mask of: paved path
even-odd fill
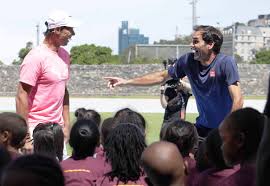
[[[77,108],[84,107],[90,109],[94,109],[99,112],[114,112],[122,108],[128,107],[132,109],[136,110],[140,112],[153,113],[163,113],[164,111],[160,104],[159,99],[135,99],[105,98],[70,98],[70,108],[71,112],[75,111]],[[0,97],[0,111],[15,111],[15,97]],[[252,107],[262,112],[264,108],[266,100],[244,100],[244,107]],[[187,113],[197,113],[196,104],[194,99],[190,99],[188,103],[187,109]]]

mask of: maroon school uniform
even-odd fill
[[[196,167],[196,161],[192,158],[188,156],[189,157],[184,157],[183,159],[186,166],[186,170],[185,171],[187,175],[186,174],[185,181],[185,185],[189,186],[190,185],[193,183],[194,179],[194,177],[196,177],[199,173],[199,172]]]
[[[126,184],[122,183],[124,182],[118,182],[117,184],[117,180],[116,178],[112,181],[110,181],[108,177],[102,176],[104,177],[99,178],[96,183],[97,186],[148,186],[148,185],[145,181],[145,176],[141,176],[138,180],[134,182],[135,181],[130,181]]]
[[[256,184],[255,180],[256,176],[256,164],[254,163],[255,164],[241,165],[240,169],[230,176],[226,178],[221,180],[217,185],[222,186],[255,186]]]
[[[192,186],[216,186],[219,181],[228,177],[233,174],[237,171],[238,171],[240,167],[239,166],[235,166],[234,168],[225,169],[221,170],[216,170],[218,169],[212,168],[208,169],[200,173],[195,180]]]
[[[104,168],[104,161],[99,160],[92,157],[87,157],[86,159],[78,160],[74,160],[73,158],[69,158],[65,160],[60,163],[64,174],[65,180],[65,186],[79,186],[94,185],[96,181],[99,177],[102,177],[105,171]]]

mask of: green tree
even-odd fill
[[[20,60],[19,60],[14,59],[12,63],[14,65],[19,65],[23,62]]]
[[[3,65],[4,64],[0,59],[0,65]]]
[[[244,61],[242,57],[240,55],[236,54],[234,56],[237,63],[243,63]]]
[[[18,54],[19,60],[13,60],[12,64],[15,65],[20,65],[25,57],[33,47],[33,43],[29,41],[29,42],[26,43],[26,47],[21,49],[20,50]]]
[[[93,44],[89,45],[87,44],[83,44],[85,45],[76,46],[72,47],[70,52],[72,64],[84,64],[88,65],[93,64],[115,63],[119,63],[119,61],[118,56],[116,56],[112,55],[112,51],[111,49],[107,47],[96,46]]]
[[[258,51],[255,55],[255,59],[256,60],[252,61],[252,63],[263,64],[270,64],[270,50],[262,49],[264,50]]]

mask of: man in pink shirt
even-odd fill
[[[66,46],[71,38],[75,33],[73,29],[77,24],[73,18],[64,12],[60,11],[54,11],[49,17],[45,23],[47,29],[44,34],[45,38],[42,44],[31,50],[25,58],[20,68],[20,76],[16,99],[16,112],[22,116],[28,121],[29,131],[30,133],[38,123],[54,122],[60,124],[63,128],[66,139],[69,133],[69,125],[70,121],[69,114],[69,94],[67,88],[67,82],[69,78],[70,59],[67,51],[60,46]]]

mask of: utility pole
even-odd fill
[[[196,6],[197,0],[191,0],[193,1],[189,3],[192,5],[192,31],[193,29],[197,24],[197,17],[198,19],[196,12]]]
[[[38,46],[39,45],[39,41],[40,29],[39,23],[37,23],[36,28],[36,45]]]
[[[175,40],[178,40],[176,39],[180,38],[180,36],[178,26],[176,26]]]
[[[232,28],[232,55],[235,60],[235,44],[236,30],[236,25],[237,24],[233,23]]]

